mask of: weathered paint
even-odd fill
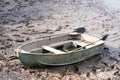
[[[19,57],[23,65],[27,66],[28,67],[34,67],[39,66],[37,67],[49,66],[53,66],[66,65],[75,63],[86,59],[92,56],[96,55],[101,52],[101,51],[103,44],[99,45],[98,45],[88,49],[83,50],[79,50],[69,53],[63,54],[57,55],[59,54],[49,55],[42,55],[38,53],[39,54],[31,54],[19,53]]]
[[[36,53],[31,53],[30,50],[34,49],[39,48],[43,45],[48,45],[56,43],[63,41],[63,42],[72,39],[73,36],[69,36],[69,34],[63,34],[65,35],[61,35],[54,37],[43,39],[38,40],[36,41],[30,42],[26,44],[25,44],[18,48],[18,49],[23,50],[25,50],[25,52],[20,51],[18,52],[19,54],[19,58],[23,65],[29,67],[34,67],[39,66],[37,67],[50,66],[55,66],[66,65],[75,63],[86,59],[90,57],[98,54],[98,52],[99,54],[103,46],[104,42],[105,41],[102,41],[96,38],[83,34],[79,34],[82,39],[83,37],[85,41],[91,42],[91,44],[90,45],[95,44],[94,46],[87,48],[89,45],[88,46],[87,44],[86,49],[76,49],[72,51],[69,51],[64,54],[56,54],[50,53],[46,54],[38,52]],[[79,37],[78,39],[80,39]]]

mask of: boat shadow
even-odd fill
[[[80,75],[78,76],[85,74],[86,77],[90,75],[90,74],[94,74],[94,75],[99,72],[102,72],[111,70],[115,68],[115,63],[116,65],[119,61],[120,57],[120,49],[116,48],[115,48],[111,46],[106,45],[104,48],[104,49],[101,54],[96,55],[85,60],[74,64],[62,66],[52,67],[47,67],[43,69],[47,69],[47,72],[50,73],[55,74],[59,74],[63,77],[67,75]]]
[[[5,66],[5,69],[7,66],[9,72],[7,73],[9,74],[13,71],[17,72],[18,70],[18,73],[25,75],[20,77],[27,77],[27,72],[28,74],[29,72],[28,77],[32,77],[31,76],[38,79],[41,78],[41,79],[44,78],[44,80],[45,80],[50,77],[52,79],[47,79],[50,80],[55,80],[52,78],[56,77],[54,78],[61,78],[58,80],[67,80],[64,78],[73,76],[75,77],[77,76],[80,80],[80,77],[84,75],[85,77],[89,77],[91,74],[96,75],[97,73],[109,71],[114,70],[119,71],[116,69],[119,69],[120,71],[120,68],[116,66],[116,64],[120,64],[120,50],[119,48],[115,48],[110,46],[105,46],[104,49],[103,53],[89,58],[85,60],[74,64],[62,66],[48,67],[38,68],[40,67],[34,68],[30,68],[26,67],[28,68],[23,67],[23,66],[18,59],[12,60],[9,62],[10,64]],[[78,80],[76,79],[71,79],[74,80]],[[18,61],[20,62],[16,62],[16,60]],[[4,70],[4,66],[2,69]]]
[[[50,66],[39,68],[40,67],[36,68],[28,68],[30,69],[26,68],[25,72],[27,70],[29,70],[29,73],[32,74],[34,73],[37,79],[38,78],[44,78],[42,79],[51,78],[48,80],[55,80],[52,78],[60,78],[58,79],[62,80],[60,79],[65,80],[67,79],[67,77],[75,79],[74,77],[76,77],[76,79],[77,80],[77,78],[80,79],[84,76],[85,78],[82,79],[89,79],[89,78],[92,74],[92,78],[94,75],[95,77],[100,75],[97,74],[104,72],[111,71],[115,70],[116,71],[114,72],[118,71],[118,67],[120,71],[120,68],[115,64],[120,64],[120,49],[116,48],[106,45],[104,48],[104,49],[101,54],[97,55],[94,56],[87,59],[74,64],[62,66]],[[115,73],[113,74],[117,75]]]

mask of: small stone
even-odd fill
[[[63,26],[59,26],[55,31],[61,31],[62,27]]]
[[[30,40],[30,38],[26,38],[26,41]]]
[[[32,74],[36,72],[35,70],[30,70],[29,73]]]
[[[19,39],[15,40],[15,41],[20,43],[25,41],[21,39]]]
[[[69,25],[64,25],[67,27],[69,27]]]
[[[87,72],[86,75],[86,77],[90,77],[90,72]]]
[[[8,38],[7,41],[14,41],[12,39]]]
[[[25,27],[26,26],[27,26],[31,23],[26,23]]]
[[[16,56],[10,56],[9,59],[11,60],[18,59],[18,57]]]
[[[94,65],[92,68],[93,74],[96,74],[96,67]]]
[[[25,0],[25,2],[26,2],[30,0]]]
[[[0,54],[0,60],[4,60],[5,58],[4,53]]]
[[[19,26],[16,28],[22,28],[24,26]]]
[[[11,3],[9,2],[4,3],[8,5]]]
[[[29,26],[26,28],[31,28],[35,26]]]
[[[11,29],[11,31],[19,31],[16,29]]]
[[[119,76],[120,76],[120,71],[116,71],[114,74],[114,75]]]
[[[117,66],[116,69],[119,70],[120,70],[120,66]]]
[[[5,46],[0,46],[0,48],[1,50],[6,49]]]
[[[12,47],[12,44],[8,43],[10,44],[5,45],[6,48],[8,48]]]
[[[113,69],[115,68],[115,65],[112,65],[110,66],[112,70]]]
[[[74,66],[74,72],[77,73],[79,71],[79,67],[78,66]]]
[[[103,47],[105,48],[103,49],[108,51],[110,49],[107,47]]]
[[[107,78],[106,80],[113,80],[111,78]]]

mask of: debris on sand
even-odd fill
[[[15,40],[15,41],[20,43],[25,41],[22,39],[19,39]]]
[[[62,27],[63,26],[59,26],[55,31],[61,31]]]
[[[18,59],[18,56],[11,56],[10,55],[9,60],[13,60]]]

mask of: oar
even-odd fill
[[[78,28],[73,30],[75,31],[71,32],[64,33],[54,34],[47,34],[43,36],[38,37],[37,39],[50,37],[61,35],[65,34],[74,33],[75,32],[79,34],[79,33],[83,33],[87,30],[83,27]]]
[[[47,34],[43,36],[38,37],[37,39],[43,38],[47,38],[60,35],[66,34],[68,33],[62,33],[58,34]]]
[[[85,49],[86,47],[95,43],[102,40],[103,41],[105,41],[107,39],[108,35],[107,33],[106,35],[105,35],[100,39],[87,45],[76,49],[79,49],[77,50],[81,49]]]

